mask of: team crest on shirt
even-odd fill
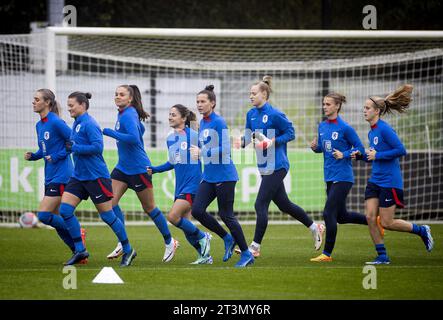
[[[377,145],[378,143],[378,138],[376,135],[373,140],[374,145]]]
[[[182,150],[186,150],[187,148],[187,142],[182,142],[180,146],[180,147]]]
[[[45,140],[49,140],[50,136],[50,134],[47,130],[45,133],[44,131],[44,138]]]
[[[268,119],[268,115],[264,115],[262,119],[263,124],[264,123],[267,123]]]
[[[81,125],[82,124],[78,124],[75,129],[76,132],[78,133],[80,131]]]
[[[338,136],[338,132],[333,132],[332,134],[332,138],[333,140],[337,140]]]
[[[209,129],[205,129],[203,132],[204,139],[205,137],[206,139],[209,135]]]
[[[120,128],[120,123],[118,120],[115,127],[116,130],[119,130]]]

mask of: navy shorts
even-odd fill
[[[403,190],[395,188],[387,188],[381,187],[373,183],[368,182],[365,192],[365,200],[372,198],[379,198],[379,207],[386,208],[396,205],[397,208],[405,208],[403,197]]]
[[[106,202],[113,198],[112,187],[112,183],[111,179],[105,178],[99,178],[95,180],[87,181],[80,181],[72,177],[65,188],[65,192],[68,192],[74,195],[83,200],[87,200],[90,196],[92,201],[96,204],[98,204]]]
[[[130,189],[135,190],[133,191],[138,192],[142,191],[147,188],[150,189],[154,188],[153,187],[152,182],[152,176],[147,173],[148,172],[144,173],[132,175],[127,175],[118,169],[114,168],[114,169],[111,174],[111,179],[116,180],[126,183]]]
[[[193,201],[194,203],[195,194],[185,193],[183,194],[179,194],[179,195],[175,197],[174,202],[178,199],[187,200],[192,207]]]
[[[45,185],[45,196],[52,197],[61,197],[65,189],[66,184],[58,183],[50,183],[47,185]]]

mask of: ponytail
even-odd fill
[[[270,95],[272,92],[271,83],[272,85],[272,76],[268,75],[265,75],[261,81],[255,83],[254,85],[258,85],[259,86],[259,90],[263,92],[264,90],[266,93],[266,100],[269,100],[270,96]]]
[[[375,108],[380,109],[380,116],[389,113],[393,113],[393,111],[400,113],[404,113],[409,107],[409,105],[412,100],[411,96],[412,94],[413,86],[409,84],[406,84],[399,87],[393,92],[387,95],[385,98],[374,96],[368,98],[375,104]]]
[[[171,109],[174,108],[179,112],[182,118],[186,118],[185,122],[185,126],[197,131],[198,127],[196,114],[183,105],[179,104],[177,104],[173,106],[172,105]]]
[[[214,92],[214,85],[207,85],[204,90],[200,91],[197,95],[202,94],[206,94],[208,98],[211,102],[214,102],[214,107],[215,109],[216,101],[216,96]]]
[[[58,116],[60,116],[60,112],[61,108],[59,103],[55,100],[55,95],[51,90],[47,89],[40,89],[36,91],[40,93],[41,93],[42,97],[45,102],[48,102],[49,100],[49,111],[54,113]]]
[[[122,87],[128,90],[129,94],[132,99],[131,104],[136,110],[140,121],[146,121],[150,116],[150,114],[143,109],[141,94],[139,89],[138,86],[134,85],[122,85],[118,87]]]
[[[338,112],[340,112],[342,105],[342,104],[346,103],[346,97],[343,95],[339,93],[335,92],[330,92],[332,93],[328,93],[325,97],[333,99],[336,105],[340,105],[339,106]]]
[[[81,104],[85,104],[86,110],[90,109],[89,108],[89,99],[91,99],[92,95],[92,94],[88,92],[86,93],[77,91],[72,93],[67,97],[70,98],[75,98],[78,103]]]

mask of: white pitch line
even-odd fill
[[[239,270],[241,269],[236,269],[232,266],[227,267],[205,266],[201,265],[201,266],[196,265],[195,267],[135,267],[128,271],[133,271],[137,272],[151,270],[159,271],[182,270],[195,270],[202,267],[206,268],[206,270],[217,270],[226,269]],[[287,266],[289,267],[281,266],[254,266],[246,268],[241,270],[264,269],[318,269],[322,268],[319,263],[317,267],[311,266]],[[424,268],[426,269],[443,268],[443,265],[427,266],[405,266],[407,265],[400,266],[390,265],[388,266],[379,266],[379,268],[390,269],[417,269]],[[0,274],[3,272],[30,272],[53,271],[62,271],[60,270],[49,269],[39,268],[29,268],[25,269],[0,269]],[[331,267],[330,265],[324,267],[327,269],[360,269],[366,265],[364,263],[360,266],[335,266]],[[78,267],[76,271],[99,271],[103,268],[90,268]],[[120,269],[114,268],[118,271]],[[125,271],[129,269],[125,269]]]

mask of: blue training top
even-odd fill
[[[260,132],[270,139],[275,138],[275,144],[266,150],[256,150],[257,160],[257,164],[260,174],[270,174],[275,171],[284,168],[287,172],[290,166],[287,154],[287,143],[290,141],[295,139],[295,130],[292,123],[288,119],[285,114],[276,108],[274,108],[268,101],[260,108],[254,107],[248,111],[246,118],[245,133],[245,146],[251,142],[251,132]]]
[[[379,119],[375,125],[371,126],[371,129],[368,134],[370,147],[376,150],[375,160],[372,163],[372,171],[371,176],[368,181],[373,183],[381,187],[403,189],[403,181],[400,167],[399,158],[407,154],[406,150],[393,128],[386,122],[380,119]],[[367,161],[366,154],[363,158]]]
[[[66,150],[65,145],[66,141],[69,141],[71,133],[71,129],[69,127],[62,119],[50,111],[47,116],[36,123],[36,129],[39,149],[36,153],[32,153],[30,160],[35,161],[44,158],[45,166],[45,185],[52,183],[59,183],[66,184],[69,180],[73,172],[73,164],[70,156]],[[47,161],[44,157],[49,155],[51,157],[51,161]]]
[[[230,138],[227,126],[225,120],[214,112],[212,112],[208,117],[204,117],[200,122],[199,135],[199,145],[204,166],[202,180],[211,183],[216,183],[232,181],[238,181],[238,176],[236,168],[232,161],[231,156]]]
[[[74,122],[71,137],[73,144],[72,148],[74,164],[74,171],[73,178],[82,181],[86,181],[95,180],[99,178],[111,178],[103,157],[103,136],[100,128],[95,119],[86,112],[82,115],[76,118]]]
[[[144,149],[143,135],[146,129],[139,119],[136,109],[131,106],[129,106],[119,112],[117,121],[114,130],[107,128],[103,129],[103,134],[116,139],[119,159],[116,168],[126,174],[129,175],[141,174],[146,172],[146,168],[151,165],[151,163]]]
[[[320,123],[318,129],[318,148],[314,151],[318,153],[322,152],[324,157],[324,179],[326,182],[333,181],[349,182],[354,183],[354,179],[352,167],[351,152],[358,150],[364,155],[364,147],[355,130],[347,123],[338,116],[335,120],[326,120]],[[336,149],[343,153],[343,159],[335,159],[333,156],[334,149]]]
[[[182,131],[178,132],[175,131],[167,136],[168,157],[168,161],[160,166],[151,166],[153,173],[159,173],[173,169],[175,172],[175,197],[177,197],[181,194],[196,194],[202,175],[201,163],[200,160],[192,160],[190,153],[190,145],[198,145],[198,133],[194,130],[187,127]]]

